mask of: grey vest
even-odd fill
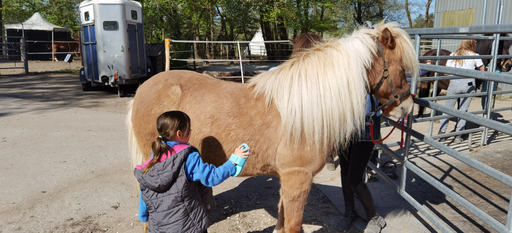
[[[185,172],[185,163],[190,153],[197,150],[197,148],[190,146],[177,153],[164,161],[156,164],[146,173],[142,175],[142,169],[135,169],[134,173],[140,184],[142,198],[147,206],[149,214],[149,232],[160,232],[164,233],[183,232],[194,232],[203,233],[209,226],[211,221],[210,217],[210,213],[214,205],[212,189],[197,181],[193,183],[187,179]]]

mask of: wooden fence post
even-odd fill
[[[168,39],[165,39],[165,56],[166,60],[165,65],[165,71],[169,71],[170,69],[170,41],[172,40]]]

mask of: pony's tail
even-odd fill
[[[143,163],[143,157],[139,147],[138,144],[137,140],[133,131],[132,120],[132,116],[133,100],[130,100],[128,104],[128,112],[125,123],[127,128],[128,134],[129,152],[132,162],[132,167],[135,168],[135,166],[139,165]]]
[[[143,233],[148,233],[149,221],[145,223],[144,224]]]

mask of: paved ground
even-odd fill
[[[0,232],[141,232],[135,215],[137,196],[133,191],[135,187],[127,154],[127,140],[124,134],[124,119],[126,112],[126,103],[132,98],[118,98],[115,90],[108,89],[91,92],[81,92],[77,74],[44,75],[0,77],[0,157],[4,161],[0,167],[0,182],[2,197],[0,201]],[[505,223],[512,189],[453,158],[433,149],[421,142],[412,144],[409,160],[500,222]],[[264,206],[242,208],[233,212],[231,205],[227,204],[217,211],[221,216],[211,228],[210,232],[271,232],[274,225],[279,183],[272,177],[257,177],[253,178],[232,178],[213,189],[216,197],[225,202],[230,201],[233,195],[244,193],[243,197],[255,202],[261,201]],[[435,189],[418,176],[407,172],[406,191],[423,206],[455,232],[498,232],[490,226]],[[344,210],[342,200],[338,166],[335,171],[324,170],[314,178],[315,183],[306,208],[304,232],[333,232],[333,226]],[[388,225],[383,232],[438,232],[437,228],[407,202],[380,177],[367,184],[373,193],[378,210],[386,219]],[[470,153],[467,144],[453,144],[448,139],[447,145],[481,162],[510,176],[512,141],[509,135],[495,134],[489,146]],[[512,119],[512,111],[500,112],[498,120],[509,123]],[[400,142],[400,134],[395,131],[385,143]],[[427,122],[412,126],[417,131],[426,132],[428,128]],[[512,105],[511,100],[500,100],[496,102],[496,108]],[[364,228],[364,223],[359,222],[348,232],[357,232]],[[333,208],[340,210],[324,216],[317,214],[323,210]],[[479,108],[479,98],[472,102],[470,110]],[[244,223],[246,228],[222,228]],[[381,163],[393,159],[384,153]],[[401,164],[397,163],[397,175],[401,174]],[[320,198],[319,193],[324,193],[328,203]],[[402,152],[398,146],[393,146],[393,151]],[[251,219],[254,215],[266,219]],[[363,216],[362,208],[358,204],[358,209]],[[479,142],[477,133],[474,142]],[[255,190],[251,194],[244,190]],[[433,127],[437,131],[439,123]],[[269,198],[274,201],[265,202]]]

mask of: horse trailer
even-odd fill
[[[119,96],[125,96],[126,92],[126,87],[130,85],[138,85],[150,77],[152,70],[151,63],[146,57],[142,6],[139,2],[130,0],[84,0],[79,6],[81,29],[81,39],[83,68],[80,71],[80,81],[82,85],[82,90],[87,91],[90,87],[105,86],[117,87]]]

